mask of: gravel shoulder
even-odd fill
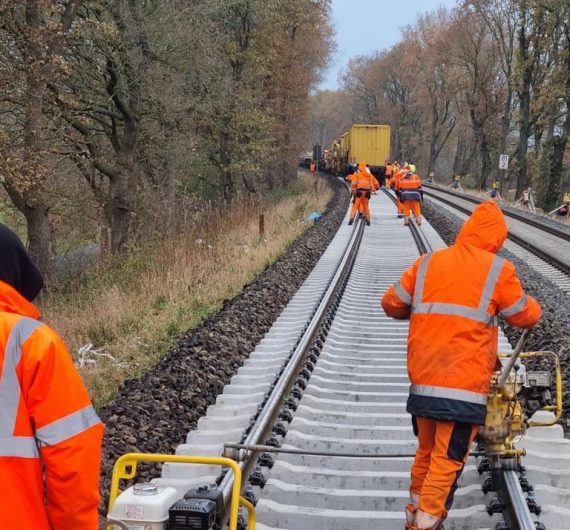
[[[516,266],[517,272],[525,290],[539,301],[543,311],[541,321],[534,329],[524,349],[530,351],[550,350],[559,354],[561,361],[563,376],[563,408],[562,423],[567,437],[570,437],[570,389],[567,383],[570,378],[570,301],[565,293],[555,285],[530,267],[525,262],[503,248],[498,254],[511,261]],[[448,245],[453,244],[463,222],[459,217],[445,210],[440,209],[427,199],[422,206],[422,212]],[[501,327],[511,343],[515,343],[520,335],[520,330],[509,325],[501,318]]]
[[[345,215],[348,204],[348,193],[339,180],[327,177],[328,185],[333,187],[334,193],[323,217],[296,239],[276,261],[261,273],[234,298],[226,301],[220,309],[200,326],[183,335],[158,364],[140,378],[127,381],[121,387],[116,398],[99,413],[106,426],[103,454],[101,492],[105,499],[108,493],[112,467],[117,457],[127,452],[171,453],[177,445],[184,442],[187,432],[196,427],[198,420],[215,401],[218,395],[268,330],[308,275],[334,236]],[[159,475],[159,467],[155,466],[143,471],[140,476],[147,479]]]

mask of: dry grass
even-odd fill
[[[314,195],[311,177],[302,176],[295,189],[267,199],[262,206],[265,216],[265,237],[261,241],[258,234],[259,205],[245,204],[237,205],[224,214],[211,215],[202,225],[188,230],[183,236],[154,243],[136,251],[120,262],[83,277],[81,283],[72,294],[52,296],[41,301],[45,320],[60,333],[76,357],[84,345],[93,344],[93,349],[81,357],[88,362],[80,369],[97,406],[107,403],[124,380],[138,375],[156,363],[176,338],[185,331],[197,325],[219,307],[223,301],[235,295],[262,270],[279,256],[290,242],[300,235],[312,223],[301,223],[301,219],[313,210],[322,211],[331,195],[330,189],[321,185],[319,195]]]

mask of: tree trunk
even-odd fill
[[[507,93],[504,108],[503,115],[501,119],[501,128],[498,143],[498,154],[506,154],[507,147],[506,146],[507,138],[509,131],[511,120],[511,110],[513,94],[513,89],[509,86],[507,89]],[[502,195],[504,184],[504,170],[501,170],[497,160],[496,169],[496,175],[495,179],[499,184],[499,191]],[[510,71],[508,75],[510,76]]]
[[[522,65],[522,74],[520,87],[518,91],[520,120],[519,118],[519,136],[517,150],[517,164],[518,170],[517,174],[516,193],[515,197],[519,198],[524,190],[529,186],[530,182],[527,165],[528,140],[530,135],[530,111],[531,95],[530,91],[534,66],[534,60],[529,57],[529,43],[527,37],[527,7],[525,1],[521,7],[521,11],[519,19],[519,52],[520,56],[519,61]]]
[[[110,199],[108,207],[109,211],[108,217],[110,222],[111,234],[111,253],[116,255],[122,253],[128,240],[131,217],[136,205],[137,174],[136,153],[138,130],[138,122],[134,118],[132,121],[126,120],[125,129],[120,151],[116,157],[121,170],[114,179],[110,179],[109,191]]]
[[[36,179],[40,180],[44,178],[40,166],[41,162],[41,134],[43,118],[43,106],[45,87],[41,70],[42,50],[41,40],[35,36],[27,39],[27,50],[29,59],[26,70],[26,77],[27,95],[25,105],[24,144],[24,160],[35,169]],[[26,217],[30,253],[32,258],[46,278],[50,278],[52,262],[51,241],[52,234],[48,213],[49,209],[43,198],[42,186],[43,182],[39,181],[32,184],[15,203]],[[26,0],[26,24],[35,33],[41,32],[41,22],[40,9],[37,0]]]
[[[48,208],[43,204],[33,207],[26,206],[24,213],[26,220],[28,236],[28,249],[31,257],[36,265],[47,279],[51,277],[53,263],[52,256],[52,237],[51,224],[48,215]]]

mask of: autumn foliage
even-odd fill
[[[564,152],[570,136],[570,3],[566,0],[463,0],[452,10],[440,9],[421,15],[414,24],[402,28],[400,41],[390,49],[352,58],[342,73],[340,90],[315,94],[313,105],[314,140],[328,145],[352,123],[389,123],[393,130],[392,153],[394,159],[414,160],[423,177],[433,172],[442,182],[456,174],[464,175],[471,185],[484,189],[497,180],[505,192],[510,188],[517,197],[530,185],[534,187],[538,204],[548,210],[560,204],[562,192],[570,187],[569,168],[563,166]],[[498,157],[503,153],[511,156],[508,174],[503,175],[498,168]]]
[[[139,241],[182,230],[186,212],[205,200],[224,205],[242,196],[253,196],[295,180],[297,155],[307,140],[308,92],[318,81],[332,47],[329,0],[206,0],[198,2],[175,0],[0,0],[0,180],[4,189],[0,211],[22,222],[32,255],[45,273],[51,273],[54,257],[70,242],[96,242],[103,253],[118,254]]]

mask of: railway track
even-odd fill
[[[371,199],[372,225],[365,229],[359,220],[352,228],[344,224],[310,276],[232,381],[176,452],[181,455],[221,455],[226,444],[278,446],[289,453],[239,451],[240,466],[254,487],[257,506],[258,530],[369,530],[403,528],[403,510],[408,498],[408,473],[416,443],[405,407],[409,384],[406,371],[406,340],[409,323],[386,318],[378,302],[389,285],[395,282],[421,251],[439,249],[445,244],[427,222],[420,229],[407,230],[396,217],[393,203],[386,194],[378,194]],[[569,528],[570,475],[562,471],[570,466],[570,446],[558,426],[537,431],[530,429],[523,443],[527,449],[525,478],[534,488],[529,497],[543,506],[540,518],[548,530]],[[505,472],[505,511],[489,516],[487,506],[496,494],[483,493],[476,460],[468,461],[446,529],[494,529],[510,512],[523,521],[513,528],[531,529],[537,516],[528,512],[528,492],[523,494],[517,473]],[[158,484],[174,487],[180,497],[192,487],[217,481],[227,503],[232,484],[232,473],[219,477],[217,467],[165,463]],[[512,350],[502,334],[499,348],[506,353]]]
[[[509,210],[503,209],[509,229],[509,240],[504,247],[527,262],[531,267],[554,283],[566,292],[570,292],[570,234],[565,231]],[[474,197],[445,188],[431,185],[424,185],[424,192],[426,196],[441,206],[464,218],[470,215],[474,207],[482,201]]]

